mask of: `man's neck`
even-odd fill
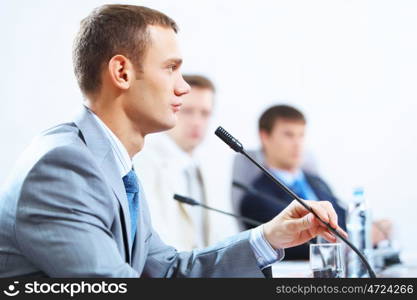
[[[102,101],[89,101],[87,105],[113,133],[120,141],[126,149],[131,159],[135,155],[143,148],[144,140],[144,135],[136,128],[134,126],[121,108],[119,108],[115,105],[105,105],[106,102]]]
[[[184,147],[178,143],[174,140],[173,140],[174,142],[179,148],[182,151],[187,155],[191,157],[192,157],[194,152],[194,148],[190,149],[188,149],[185,147]]]
[[[188,148],[181,144],[173,135],[168,132],[168,136],[175,144],[179,149],[187,155],[191,157],[192,157],[194,152],[195,148]]]
[[[265,159],[266,161],[267,166],[271,168],[287,172],[292,174],[296,174],[299,170],[299,168],[297,167],[292,167],[282,163],[278,161],[275,161],[266,157]]]

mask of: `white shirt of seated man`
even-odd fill
[[[145,142],[146,146],[140,154],[135,157],[134,163],[136,171],[144,189],[147,198],[154,227],[164,241],[180,250],[186,251],[210,245],[219,241],[237,232],[237,222],[230,217],[198,207],[180,203],[172,199],[175,193],[190,197],[197,201],[213,207],[231,212],[230,189],[226,183],[212,177],[204,166],[197,157],[199,148],[206,134],[213,107],[214,88],[211,84],[207,84],[207,79],[197,75],[188,76],[184,74],[184,78],[192,87],[189,94],[183,96],[184,102],[179,112],[176,126],[167,133],[155,134],[147,137]],[[202,82],[204,86],[196,85],[196,80]]]

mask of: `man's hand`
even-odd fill
[[[336,242],[336,237],[328,230],[326,226],[319,221],[316,217],[295,200],[290,205],[285,208],[282,212],[269,222],[265,223],[263,228],[265,237],[274,249],[293,247],[302,244],[319,235],[323,236],[328,242]],[[338,219],[337,215],[331,203],[327,201],[305,201],[322,220],[330,224],[330,226],[346,237],[347,237],[347,233],[340,228],[337,224]]]
[[[392,232],[392,229],[393,225],[391,221],[387,219],[380,219],[382,220],[377,220],[373,222],[372,227],[372,235],[371,233],[372,239],[372,244],[375,246],[380,242],[384,240],[390,240]]]

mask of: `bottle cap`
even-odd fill
[[[356,187],[355,189],[354,187],[353,194],[355,196],[362,196],[364,195],[364,191],[363,187]]]

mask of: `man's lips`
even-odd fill
[[[183,103],[179,103],[177,104],[173,104],[171,105],[174,112],[178,112],[179,111],[182,104]]]

